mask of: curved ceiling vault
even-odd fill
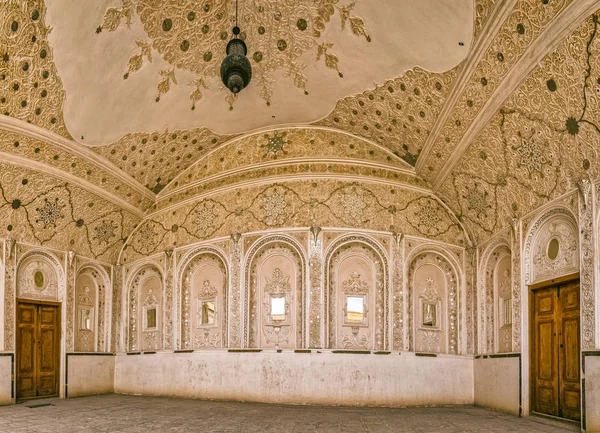
[[[96,2],[17,0],[0,3],[0,124],[0,235],[71,250],[109,262],[115,262],[120,250],[125,261],[169,245],[183,236],[190,242],[201,238],[186,218],[193,213],[213,236],[234,230],[268,227],[275,223],[258,216],[258,209],[286,196],[286,210],[277,223],[308,225],[314,219],[386,230],[400,225],[407,233],[464,245],[481,242],[538,206],[571,190],[582,177],[598,177],[600,75],[597,8],[600,0],[414,0],[369,2],[336,0],[296,1],[253,0],[241,2],[240,22],[254,72],[251,86],[232,99],[219,83],[218,70],[232,24],[234,1],[191,1],[105,0]],[[331,203],[356,197],[365,205],[351,215],[336,214]],[[253,214],[255,222],[242,227],[227,215]]]

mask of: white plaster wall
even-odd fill
[[[474,400],[476,405],[485,407],[518,416],[519,414],[519,357],[508,357],[506,358],[480,358],[474,360]]]
[[[12,356],[0,356],[0,405],[7,405],[12,404],[11,391]]]
[[[114,384],[115,356],[81,355],[68,355],[68,398],[75,397],[110,393],[114,392]]]
[[[389,355],[320,353],[302,354],[290,352],[230,353],[223,351],[188,353],[160,353],[144,355],[117,355],[115,361],[115,392],[119,393],[294,404],[355,405],[391,406],[416,405],[473,404],[473,361],[471,357],[443,355],[436,358],[394,353]]]
[[[585,390],[586,424],[587,432],[600,432],[600,356],[585,356]]]

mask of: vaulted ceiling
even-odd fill
[[[234,99],[220,84],[219,69],[235,18],[235,1],[71,0],[11,0],[0,3],[0,114],[0,154],[3,163],[0,178],[0,237],[26,233],[39,243],[68,230],[85,229],[86,236],[69,240],[94,257],[111,260],[138,222],[197,196],[236,185],[251,187],[252,182],[288,177],[297,183],[309,178],[322,179],[324,187],[332,179],[395,185],[433,197],[454,222],[467,230],[471,242],[478,243],[540,205],[567,192],[583,177],[598,178],[600,129],[600,45],[597,36],[599,0],[382,0],[377,2],[334,0],[305,1],[245,0],[239,2],[239,21],[253,68],[252,83]],[[69,214],[58,225],[52,213]],[[407,222],[425,236],[420,222]],[[45,181],[37,181],[34,173],[45,173]],[[409,195],[400,202],[412,207]],[[310,196],[298,200],[309,206]]]

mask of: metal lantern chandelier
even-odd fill
[[[240,34],[240,29],[237,24],[238,18],[238,0],[236,0],[236,24],[233,28],[232,32],[234,36],[228,43],[226,49],[227,56],[223,61],[221,65],[221,79],[225,86],[234,94],[238,93],[250,83],[252,75],[252,70],[251,65],[246,56],[247,52],[247,48],[245,42],[237,36]]]

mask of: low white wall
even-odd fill
[[[520,359],[517,355],[516,357],[486,358],[481,357],[474,360],[474,400],[476,405],[481,406],[511,414],[518,416],[520,404],[519,397],[519,388],[520,384],[519,365]]]
[[[585,398],[586,432],[600,432],[600,356],[585,356]]]
[[[67,354],[68,382],[67,394],[69,398],[74,397],[111,393],[114,392],[114,382],[115,358],[112,354],[108,355],[80,354]]]
[[[196,398],[295,404],[352,405],[391,406],[418,405],[473,404],[473,357],[443,355],[436,357],[424,357],[394,353],[390,355],[321,353],[266,352],[256,353],[230,353],[226,351],[185,353],[162,353],[135,355],[117,355],[115,361],[115,392],[119,393]]]
[[[7,405],[12,404],[12,398],[11,394],[12,384],[12,356],[9,354],[4,354],[0,353],[0,405]]]

